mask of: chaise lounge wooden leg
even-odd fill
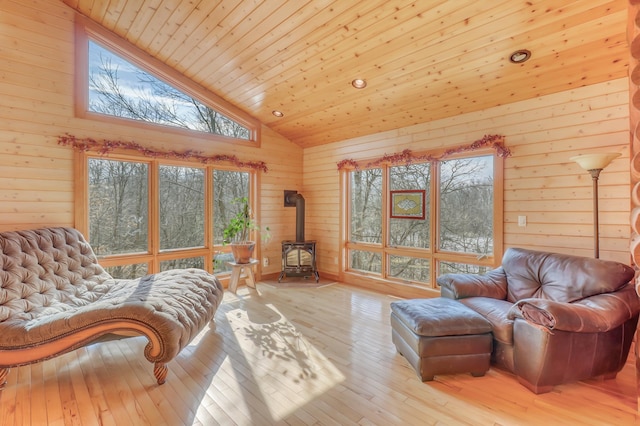
[[[167,374],[168,372],[168,368],[165,363],[161,362],[156,362],[154,366],[154,374],[157,380],[157,383],[160,385],[165,383]]]
[[[6,384],[6,382],[7,376],[9,372],[9,368],[0,368],[0,389],[3,389]]]

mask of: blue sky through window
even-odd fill
[[[89,41],[89,111],[143,121],[232,137],[246,140],[250,139],[251,132],[245,127],[173,87],[94,42]]]

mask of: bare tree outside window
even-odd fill
[[[463,253],[470,253],[480,255],[493,255],[493,164],[491,156],[442,161],[440,169],[440,203],[439,242],[441,250]]]
[[[430,259],[421,258],[406,256],[401,256],[389,255],[389,275],[395,278],[411,281],[426,283],[430,282],[430,275],[431,263]]]
[[[97,255],[106,255],[148,252],[148,164],[144,163],[98,159],[89,159],[88,169],[89,183],[89,237],[93,248]]]
[[[450,273],[478,274],[483,274],[491,270],[492,268],[487,266],[479,265],[475,265],[462,263],[452,262],[439,262],[439,275]]]
[[[89,110],[98,113],[215,134],[246,140],[250,140],[251,132],[247,128],[137,67],[94,42],[89,41]]]
[[[351,222],[350,231],[351,241],[380,244],[382,240],[382,169],[377,168],[351,172]],[[362,250],[351,250],[350,255],[350,267],[359,270],[377,273],[381,273],[381,258],[379,253],[370,252]]]
[[[159,169],[159,177],[160,245],[160,250],[165,250],[200,247],[204,247],[204,201],[205,197],[204,182],[205,170],[200,168],[161,165]]]
[[[204,262],[205,261],[203,257],[194,257],[190,258],[173,259],[160,262],[160,270],[163,271],[174,269],[186,269],[190,268],[205,269]]]
[[[356,242],[381,243],[382,237],[382,169],[377,168],[351,172],[351,192],[352,196],[351,203],[351,240]]]
[[[141,264],[132,264],[116,266],[107,267],[103,268],[113,277],[119,279],[132,279],[143,276],[148,274],[148,266],[145,262]]]
[[[350,260],[351,268],[357,270],[379,274],[382,272],[382,266],[381,255],[378,253],[360,250],[351,250],[350,255],[351,259]]]

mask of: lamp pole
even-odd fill
[[[598,195],[598,181],[599,175],[602,169],[592,169],[588,171],[592,175],[593,189],[593,196],[594,234],[594,258],[599,258],[599,234]]]
[[[592,177],[593,189],[593,204],[594,226],[594,257],[599,259],[599,235],[598,202],[598,180],[600,172],[614,159],[620,156],[620,153],[596,153],[592,154],[587,154],[571,157],[570,160],[574,161],[585,170],[589,171]]]

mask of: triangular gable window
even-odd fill
[[[250,140],[252,131],[240,124],[154,76],[93,41],[89,40],[88,110],[92,112],[157,124],[192,130],[246,140]]]

